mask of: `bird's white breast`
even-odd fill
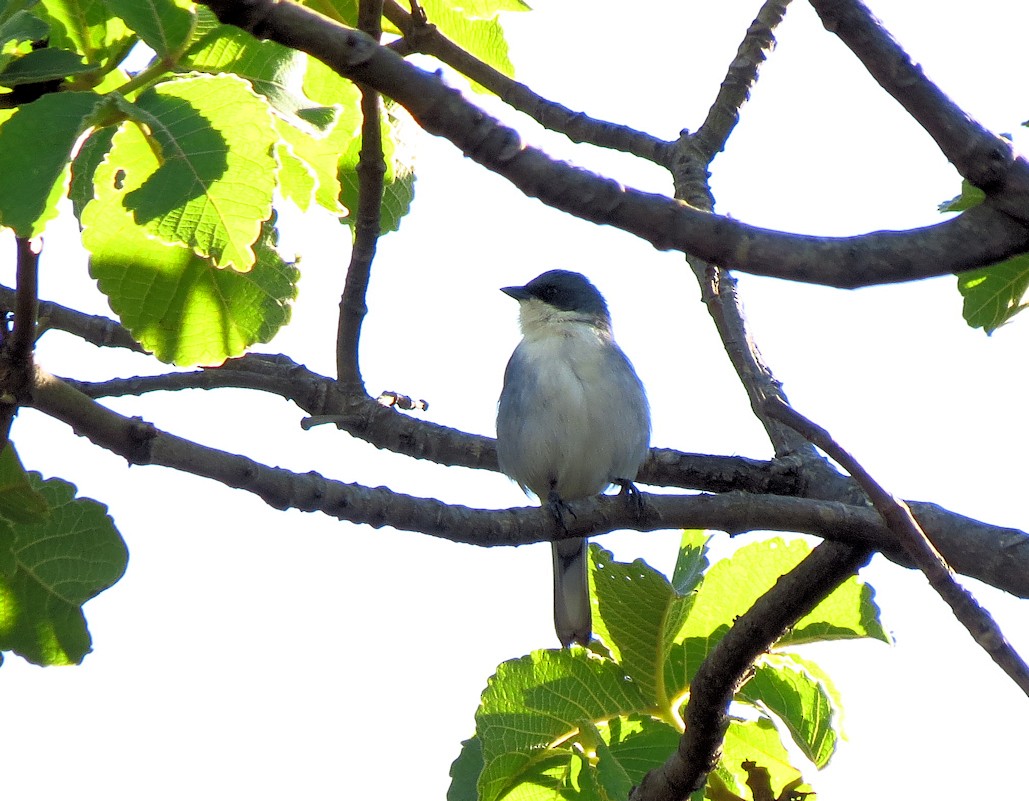
[[[513,355],[510,379],[518,386],[508,397],[507,429],[500,431],[502,466],[512,477],[544,499],[553,487],[563,500],[573,500],[598,494],[616,479],[633,480],[647,451],[649,436],[649,416],[643,390],[608,331],[577,319],[550,319],[537,325],[527,325],[523,314],[524,338]]]

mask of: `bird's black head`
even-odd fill
[[[506,287],[501,290],[517,300],[526,300],[534,298],[563,311],[573,311],[608,318],[608,308],[603,296],[591,282],[579,273],[565,270],[551,270],[540,275],[522,287]]]

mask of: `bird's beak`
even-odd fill
[[[524,286],[511,286],[501,288],[501,291],[511,297],[519,301],[528,300],[531,296]]]

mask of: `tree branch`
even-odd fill
[[[999,261],[1029,249],[1029,232],[1024,225],[998,210],[995,198],[941,224],[903,232],[881,232],[838,238],[795,235],[758,228],[698,210],[663,196],[628,189],[613,181],[554,160],[536,148],[523,146],[516,132],[499,124],[433,75],[406,63],[400,56],[360,32],[335,23],[299,5],[268,0],[204,0],[222,21],[313,55],[345,77],[369,85],[402,103],[425,130],[449,139],[472,159],[509,180],[527,195],[583,219],[620,228],[662,249],[678,249],[728,269],[844,288],[896,282],[959,272]],[[1029,173],[1029,163],[1017,158],[1008,170]]]
[[[61,330],[74,335],[98,347],[115,347],[128,349],[141,353],[147,353],[119,323],[109,318],[97,315],[89,315],[42,299],[38,304],[38,317],[40,334],[49,329]],[[16,291],[0,284],[0,307],[13,310],[16,303]]]
[[[685,130],[675,144],[669,166],[677,198],[706,211],[713,210],[714,199],[709,186],[709,166],[716,154],[721,151],[739,120],[739,113],[758,77],[758,68],[775,44],[774,30],[783,19],[789,0],[766,0],[744,37],[704,121],[695,135]],[[687,259],[700,286],[702,300],[710,315],[728,356],[748,395],[752,411],[765,428],[777,456],[800,452],[809,457],[817,456],[810,445],[789,428],[771,419],[764,411],[764,400],[769,397],[786,398],[780,382],[776,381],[748,330],[735,279],[728,271],[693,254],[687,254]]]
[[[701,787],[718,761],[728,722],[728,707],[755,659],[778,639],[784,630],[802,617],[853,573],[872,554],[868,547],[823,544],[734,623],[726,638],[705,658],[692,682],[686,713],[686,728],[677,750],[661,767],[648,773],[636,794],[638,801],[684,798]],[[701,287],[702,296],[727,353],[748,394],[752,410],[763,425],[778,457],[790,456],[800,463],[802,477],[819,476],[828,483],[835,472],[802,437],[766,412],[765,401],[771,397],[786,406],[785,395],[751,337],[737,293],[737,283],[728,271],[691,253],[686,257]],[[722,148],[739,120],[739,112],[758,76],[758,68],[774,45],[773,31],[785,14],[786,2],[766,0],[743,40],[705,120],[697,134],[682,133],[670,164],[676,196],[710,212],[714,201],[709,184],[709,164]]]
[[[1007,674],[1025,694],[1029,696],[1029,668],[1010,644],[988,611],[978,604],[971,593],[956,583],[950,569],[913,516],[910,508],[879,485],[857,460],[822,428],[780,401],[769,399],[768,413],[795,429],[837,461],[862,487],[888,527],[893,532],[912,560],[926,576],[931,586],[951,607],[955,615],[976,641]]]
[[[9,338],[2,345],[0,360],[0,449],[6,446],[14,417],[28,384],[33,364],[33,354],[37,333],[38,297],[38,265],[42,240],[16,237],[16,275],[17,287],[14,300],[14,319]]]
[[[924,128],[962,177],[986,192],[995,207],[1024,223],[1029,221],[1029,163],[1015,156],[1010,142],[990,132],[957,106],[944,92],[925,76],[920,66],[916,64],[865,6],[856,0],[810,0],[826,29],[838,36],[852,51],[872,77]]]
[[[349,392],[365,394],[359,359],[359,343],[362,324],[367,312],[366,295],[381,228],[381,209],[386,168],[382,147],[379,93],[369,86],[361,85],[361,109],[362,113],[361,146],[356,171],[358,179],[358,199],[351,256],[340,304],[337,337],[337,376],[341,385]],[[377,43],[381,36],[382,0],[362,0],[359,5],[359,25]]]
[[[666,527],[702,526],[735,533],[745,530],[799,531],[877,548],[905,568],[913,565],[871,509],[826,497],[824,506],[789,506],[806,489],[796,461],[787,459],[764,462],[744,458],[683,453],[667,449],[653,449],[639,476],[642,483],[722,493],[726,500],[665,500],[679,496],[648,496],[647,505],[662,523],[649,520],[644,528],[617,503],[598,519],[591,507],[578,513],[579,519],[568,532],[596,532],[607,522],[615,528],[650,530]],[[253,354],[227,363],[221,368],[93,383],[51,379],[92,405],[76,405],[58,417],[99,445],[129,458],[116,439],[100,435],[95,439],[92,407],[114,414],[88,399],[159,390],[237,388],[265,391],[291,400],[308,411],[322,409],[353,435],[394,452],[452,466],[497,470],[495,440],[412,418],[367,399],[355,402],[334,390],[334,382],[282,357],[272,358]],[[934,504],[911,502],[915,515],[956,570],[1020,597],[1029,597],[1029,535],[1016,529],[995,526],[950,512]],[[413,529],[440,536],[438,530],[419,527],[431,524],[441,507],[433,507],[426,520],[408,520]],[[314,490],[307,486],[301,490],[276,489],[272,497],[306,495]],[[811,517],[815,508],[827,516],[823,526]],[[548,539],[541,529],[522,542]],[[332,512],[326,508],[296,506],[306,511]],[[308,478],[281,471],[292,482]],[[837,486],[843,491],[850,483],[842,477]],[[843,511],[857,516],[841,523]],[[452,517],[446,517],[446,526],[458,526]],[[222,481],[221,476],[198,472],[202,475]],[[543,515],[540,526],[551,519]],[[403,522],[389,523],[404,528]]]
[[[302,511],[319,512],[350,522],[420,532],[452,541],[488,547],[550,541],[556,538],[592,536],[620,529],[651,531],[688,527],[709,528],[736,533],[753,530],[798,531],[895,551],[899,549],[874,511],[837,503],[734,493],[722,495],[646,495],[646,517],[643,521],[615,495],[569,504],[575,513],[566,527],[555,531],[553,516],[537,506],[502,510],[481,510],[332,480],[315,473],[300,474],[265,465],[248,458],[195,443],[159,429],[137,417],[127,417],[108,409],[36,366],[29,405],[71,426],[75,432],[136,465],[158,465],[205,477],[254,494],[276,509],[296,508]]]
[[[502,101],[533,119],[545,128],[565,135],[571,141],[627,153],[657,164],[663,164],[672,143],[624,125],[596,119],[549,100],[483,62],[455,44],[425,19],[417,18],[407,12],[394,0],[384,0],[384,11],[387,18],[405,34],[405,52],[418,52],[433,56],[497,95]]]

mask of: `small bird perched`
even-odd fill
[[[632,483],[648,452],[651,424],[646,393],[633,367],[613,338],[609,310],[601,293],[581,274],[563,270],[550,270],[522,286],[506,287],[501,290],[519,302],[522,339],[507,364],[497,417],[497,446],[500,470],[550,506],[561,525],[564,502],[592,497],[617,483],[628,493],[636,493]],[[589,643],[592,625],[588,589],[586,539],[567,539],[553,542],[555,630],[563,646]]]

